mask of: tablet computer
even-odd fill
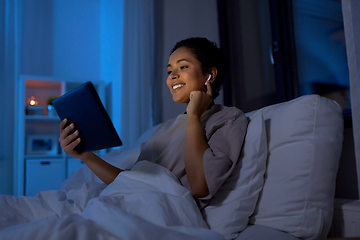
[[[61,120],[67,118],[69,124],[74,122],[76,130],[78,130],[81,141],[75,149],[80,153],[114,147],[122,145],[122,142],[114,127],[112,122],[104,107],[96,90],[91,82],[87,82],[54,100],[52,103]]]

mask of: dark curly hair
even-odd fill
[[[225,58],[221,49],[217,47],[216,43],[212,42],[206,38],[198,37],[194,37],[192,38],[188,38],[180,41],[176,43],[172,50],[171,49],[170,55],[180,47],[185,47],[191,50],[197,60],[201,63],[202,71],[204,74],[209,73],[209,70],[214,66],[217,70],[217,74],[216,79],[212,82],[211,86],[213,90],[213,99],[215,99],[218,95],[224,80],[226,67],[226,63]]]

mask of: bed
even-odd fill
[[[316,239],[325,238],[331,226],[336,175],[342,146],[343,124],[341,107],[333,101],[316,95],[307,95],[288,102],[269,106],[246,114],[249,120],[248,128],[241,156],[234,172],[221,187],[208,206],[199,210],[189,191],[181,185],[175,176],[165,168],[147,161],[136,163],[140,148],[140,144],[148,138],[157,126],[144,133],[134,145],[127,149],[116,149],[102,157],[114,165],[130,170],[123,172],[108,187],[103,183],[85,166],[74,173],[64,182],[60,190],[43,191],[32,197],[0,196],[0,239],[135,239],[238,239]]]

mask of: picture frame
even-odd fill
[[[33,154],[54,155],[58,155],[58,139],[57,141],[58,136],[55,134],[30,134],[27,136],[26,153],[30,155]]]

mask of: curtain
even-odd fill
[[[124,143],[125,147],[130,145],[136,141],[141,134],[153,125],[152,116],[152,85],[154,73],[154,19],[154,4],[152,0],[134,0],[130,1],[124,1],[124,38],[122,86],[121,122],[121,128],[120,135]]]
[[[279,102],[278,96],[286,94],[277,89],[274,74],[274,67],[270,62],[269,47],[272,42],[269,5],[269,1],[238,1],[229,1],[217,0],[220,40],[221,46],[228,64],[228,69],[223,86],[224,98],[224,105],[229,106],[235,106],[246,112],[252,111],[271,104]]]
[[[346,45],[348,62],[350,78],[350,90],[352,110],[353,133],[354,139],[354,145],[356,162],[357,174],[357,181],[358,191],[360,194],[360,0],[342,0],[342,8],[343,14]]]
[[[8,0],[6,1],[0,1],[0,79],[0,95],[1,97],[0,112],[0,182],[12,183],[13,177],[13,149],[14,137],[16,134],[14,131],[15,114],[14,110],[15,106],[14,100],[15,92],[15,82],[18,78],[16,73],[18,70],[16,48],[17,50],[16,37],[16,11],[17,1]],[[13,194],[12,184],[0,184],[0,194]]]

